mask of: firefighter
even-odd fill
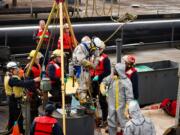
[[[40,81],[40,77],[35,78],[32,80],[21,80],[19,76],[18,77],[19,72],[19,68],[16,62],[10,61],[12,62],[8,62],[6,67],[8,71],[7,72],[4,79],[4,85],[7,97],[8,97],[9,101],[9,114],[8,131],[11,132],[12,132],[12,128],[15,122],[17,121],[19,126],[20,131],[23,135],[24,132],[23,125],[23,117],[21,107],[21,101],[23,97],[24,88],[30,88],[31,86],[35,86],[35,83]]]
[[[36,83],[35,87],[32,87],[32,88],[28,90],[28,97],[30,104],[30,118],[31,122],[32,122],[34,118],[38,116],[38,108],[41,103],[41,100],[39,96],[40,94],[40,89],[39,91],[40,85],[39,81],[38,83]],[[37,77],[40,77],[41,73],[41,65],[39,63],[41,57],[42,59],[43,55],[39,52],[38,52],[33,65],[32,66],[31,70],[30,68],[30,72],[28,78],[29,79],[33,79]],[[36,50],[32,50],[29,54],[28,59],[29,60],[31,61],[26,65],[25,70],[27,70],[33,57],[34,57]]]
[[[54,101],[61,101],[61,83],[60,79],[61,75],[61,50],[59,49],[55,49],[57,50],[54,50],[51,56],[51,60],[48,64],[46,68],[46,73],[49,78],[50,78],[51,82],[51,87],[52,89],[50,91],[51,96],[52,94],[52,98],[49,100]]]
[[[50,33],[48,29],[45,33],[44,37],[43,38],[43,42],[41,47],[40,52],[45,56],[44,63],[43,64],[43,59],[41,59],[40,63],[42,64],[40,65],[44,64],[46,66],[48,62],[49,56],[48,58],[49,54],[49,49],[48,47],[47,53],[46,55],[46,50],[48,46],[49,41],[50,39],[49,40],[50,36]],[[37,46],[39,42],[41,37],[42,37],[43,32],[45,28],[45,22],[44,20],[40,20],[39,22],[39,26],[38,30],[35,31],[33,35],[33,39],[35,40],[36,44]]]
[[[118,121],[122,130],[121,133],[122,133],[124,128],[127,121],[127,118],[124,113],[127,105],[128,105],[129,101],[133,100],[133,94],[131,81],[129,80],[125,74],[125,65],[120,63],[119,63],[117,64],[116,64],[113,72],[114,72],[113,74],[103,79],[103,80],[100,86],[100,89],[103,95],[104,94],[108,95],[107,101],[108,99],[108,117],[107,121],[108,121],[109,134],[112,135],[116,135],[117,131],[117,123]]]
[[[122,58],[125,63],[126,67],[126,74],[131,81],[132,83],[134,98],[137,100],[139,96],[138,85],[138,76],[137,71],[134,66],[135,64],[135,57],[131,55],[124,55],[126,56],[122,56],[124,57]]]
[[[45,107],[45,114],[44,116],[40,116],[35,118],[31,127],[30,135],[63,135],[63,133],[62,129],[58,123],[58,122],[54,117],[53,119],[52,114],[55,109],[55,107],[51,104],[47,104]]]
[[[89,70],[89,68],[95,68],[97,64],[90,62],[90,58],[94,53],[96,49],[95,45],[91,42],[91,40],[88,36],[84,36],[81,41],[81,42],[74,50],[73,54],[72,63],[69,64],[72,66],[74,66],[75,70],[76,77],[78,81],[79,85],[79,87],[76,92],[78,98],[81,104],[83,104],[87,102],[87,97],[89,93],[90,95],[90,84],[91,80]],[[75,75],[72,73],[75,71],[70,71],[74,68],[70,67],[69,70],[69,75],[71,76]]]
[[[74,49],[74,44],[73,37],[71,35],[69,26],[66,22],[63,27],[63,31],[64,29],[63,34],[63,43],[64,51],[66,55],[64,56],[66,56],[65,59],[65,70],[68,74],[69,59],[72,57],[72,53]],[[60,49],[61,49],[60,39],[58,40],[58,44],[57,48]]]
[[[124,132],[124,135],[156,135],[156,132],[153,124],[150,119],[144,117],[141,112],[139,105],[137,102],[137,101],[134,100],[129,103],[129,105],[128,110],[130,119],[126,124]]]
[[[111,71],[111,68],[110,59],[109,59],[107,54],[103,53],[104,49],[105,49],[105,45],[103,41],[102,41],[97,37],[93,39],[93,41],[98,49],[99,49],[100,56],[98,64],[95,69],[91,69],[90,71],[92,80],[92,84],[93,92],[92,94],[94,98],[96,98],[98,94],[99,96],[99,102],[101,107],[102,113],[102,123],[98,126],[103,127],[105,127],[107,122],[108,108],[107,102],[106,100],[106,96],[102,95],[99,91],[99,86],[103,79],[109,75],[110,75]]]

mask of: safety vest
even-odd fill
[[[63,33],[63,42],[64,46],[63,44],[64,49],[68,50],[72,50],[73,48],[73,44],[72,37],[67,33]],[[60,38],[58,41],[58,49],[62,49],[61,48]]]
[[[54,118],[46,116],[39,116],[41,117],[36,117],[34,121],[35,121],[35,124],[34,135],[52,135],[53,128],[55,123],[57,123],[57,120]]]
[[[60,78],[61,76],[61,68],[58,64],[53,61],[50,61],[47,67],[51,64],[55,67],[55,76],[56,78]],[[55,83],[55,81],[51,81],[51,83]],[[47,76],[49,76],[48,73],[47,71]]]
[[[11,96],[13,93],[15,97],[18,98],[23,96],[23,92],[24,88],[15,86],[13,87],[12,88],[9,84],[9,79],[12,78],[8,75],[5,75],[4,79],[4,83],[5,91],[7,96]],[[17,76],[14,75],[11,77],[16,78],[19,80],[22,80]]]
[[[134,67],[131,68],[126,71],[127,78],[128,77],[130,79],[132,77],[133,73],[137,71]]]
[[[39,29],[36,36],[37,38],[37,42],[39,42],[41,35],[42,37],[43,31],[42,29]],[[49,39],[49,36],[50,34],[48,30],[45,32],[44,39],[43,39],[46,43]]]
[[[90,72],[91,76],[101,75],[104,71],[104,59],[108,57],[108,55],[104,54],[103,53],[100,57],[98,65],[97,64],[96,69],[91,69]]]
[[[41,67],[40,64],[39,64],[36,66],[33,65],[31,70],[34,76],[34,78],[39,77],[41,73]],[[38,66],[38,67],[37,66]]]

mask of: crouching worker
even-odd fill
[[[129,80],[125,74],[125,65],[120,63],[118,63],[119,64],[116,64],[113,73],[114,71],[113,75],[111,75],[105,78],[101,84],[100,87],[101,93],[104,94],[108,95],[107,99],[108,103],[108,117],[107,121],[108,121],[109,134],[112,135],[116,135],[117,133],[117,123],[118,121],[122,130],[121,129],[121,133],[122,133],[126,123],[128,121],[127,118],[124,113],[127,105],[128,105],[129,101],[133,100],[133,94],[131,81]]]
[[[56,108],[52,105],[54,104],[47,104],[45,107],[45,116],[36,117],[33,122],[32,126],[31,127],[30,135],[63,135],[62,129],[61,128],[58,123],[58,122],[54,117],[53,119],[52,114],[55,109]]]
[[[40,82],[40,78],[35,78],[32,80],[21,80],[19,76],[19,68],[16,62],[9,62],[7,65],[7,70],[8,70],[6,74],[4,79],[4,83],[6,94],[9,100],[9,117],[8,126],[8,130],[11,134],[12,130],[12,128],[15,122],[17,121],[20,131],[20,133],[24,134],[23,123],[23,117],[21,107],[21,102],[23,95],[24,88],[29,88],[34,85],[35,85],[36,82]]]
[[[129,105],[128,110],[130,119],[126,124],[124,132],[124,135],[156,135],[155,129],[153,124],[150,120],[150,119],[144,117],[141,112],[139,105],[137,102],[137,101],[134,100],[129,103]]]

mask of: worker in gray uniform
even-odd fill
[[[107,121],[108,121],[109,134],[112,135],[116,135],[117,131],[117,122],[119,122],[121,129],[121,133],[122,133],[126,123],[128,120],[126,116],[125,115],[125,111],[126,107],[131,100],[133,100],[133,94],[131,81],[128,79],[125,73],[125,64],[123,64],[119,63],[115,65],[113,72],[113,74],[109,76],[104,79],[100,86],[100,90],[102,94],[107,95],[108,107],[108,117]]]
[[[156,135],[156,132],[153,124],[150,119],[144,117],[141,112],[139,105],[137,102],[137,101],[134,100],[129,103],[129,105],[128,110],[130,119],[126,124],[125,128],[124,133],[123,135]]]
[[[95,53],[96,49],[95,43],[94,45],[91,40],[88,36],[84,36],[82,39],[80,44],[74,49],[72,61],[70,64],[69,70],[69,74],[70,76],[74,76],[74,68],[75,70],[75,76],[77,79],[79,86],[79,87],[76,92],[78,98],[81,104],[83,104],[87,102],[87,97],[89,93],[90,95],[90,87],[91,81],[89,69],[91,68],[95,68],[97,64],[95,61],[94,63],[90,61],[90,57]],[[98,59],[97,62],[99,61]]]

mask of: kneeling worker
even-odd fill
[[[7,69],[8,71],[5,76],[4,80],[4,84],[5,90],[9,100],[9,115],[8,130],[11,134],[12,130],[12,127],[17,120],[20,131],[20,133],[24,134],[23,123],[23,117],[21,107],[21,102],[23,95],[24,88],[30,88],[31,86],[35,86],[36,81],[37,82],[40,82],[40,77],[35,78],[32,80],[21,80],[19,76],[19,68],[16,62],[9,62],[7,65]]]
[[[56,119],[52,117],[52,114],[55,109],[55,107],[51,104],[47,104],[45,107],[45,116],[36,117],[33,122],[32,126],[31,127],[30,135],[63,135],[63,132]]]
[[[156,135],[155,129],[153,124],[150,120],[150,119],[144,117],[141,112],[139,105],[137,102],[137,101],[134,100],[129,103],[129,109],[128,107],[129,115],[130,119],[126,124],[124,132],[124,135]]]

